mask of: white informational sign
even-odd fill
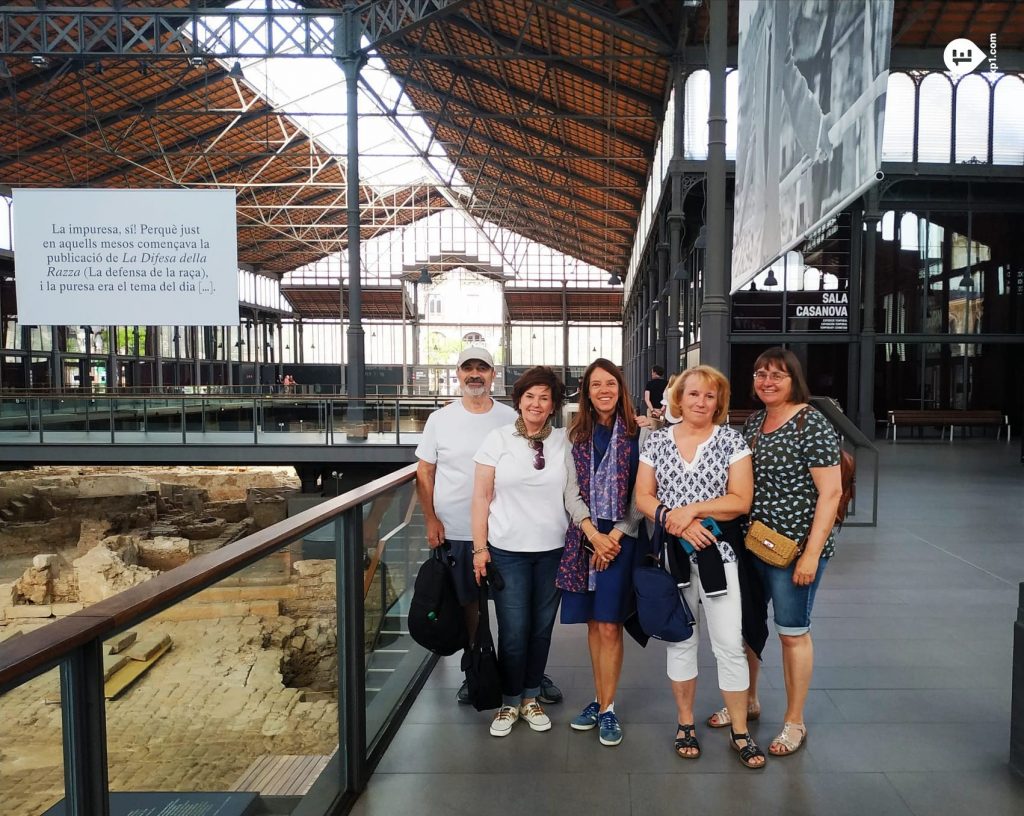
[[[236,214],[234,190],[14,189],[13,194],[13,221],[18,319],[22,325],[233,325],[239,322]]]
[[[847,0],[840,2],[781,0],[742,0],[739,7],[739,106],[731,286],[733,293],[876,183],[880,167],[894,0]]]

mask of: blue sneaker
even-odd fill
[[[622,740],[623,735],[621,727],[614,712],[610,711],[598,714],[600,728],[599,733],[599,740],[602,745],[611,746],[618,745]]]
[[[577,717],[572,720],[570,724],[572,729],[583,731],[590,730],[597,726],[598,722],[600,708],[598,702],[595,701],[588,704]]]

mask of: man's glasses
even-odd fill
[[[529,440],[529,446],[534,450],[535,454],[533,465],[534,469],[539,470],[544,469],[545,465],[545,461],[543,447],[543,442],[540,440]]]
[[[789,374],[778,371],[769,371],[759,370],[753,373],[753,379],[758,382],[769,381],[773,383],[779,383],[790,376]]]

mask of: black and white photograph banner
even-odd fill
[[[845,207],[877,181],[880,165],[894,0],[741,0],[739,8],[739,99],[732,271],[732,291],[736,291],[782,254],[796,246],[810,232]]]

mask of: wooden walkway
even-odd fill
[[[293,755],[266,755],[256,759],[246,770],[238,781],[231,787],[231,791],[247,791],[258,792],[265,796],[300,796],[306,793],[326,766],[331,757],[316,755],[303,756]]]

